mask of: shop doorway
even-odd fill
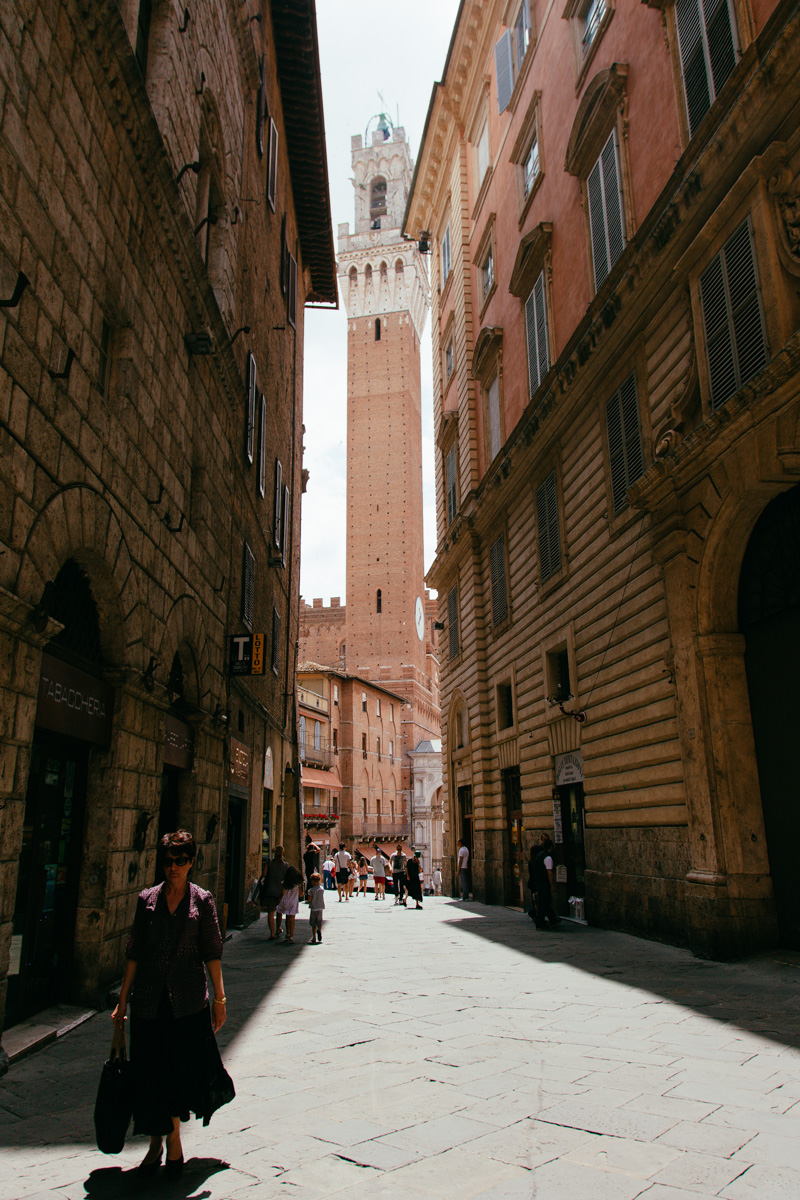
[[[507,869],[504,873],[505,883],[505,903],[512,906],[524,906],[523,888],[526,880],[522,841],[522,804],[520,771],[519,766],[501,770],[506,817],[507,845]]]
[[[556,909],[561,915],[583,918],[584,912],[586,855],[585,849],[584,791],[582,783],[577,782],[557,786],[554,800],[554,839],[556,843],[555,865],[556,869]],[[582,903],[575,905],[576,899]]]
[[[796,767],[797,693],[800,670],[800,485],[775,498],[765,509],[754,528],[743,560],[739,590],[739,627],[745,638],[745,663],[766,836],[781,942],[800,950],[800,894],[797,887],[797,856],[800,843],[800,785]]]
[[[68,999],[84,826],[86,786],[89,746],[75,739],[37,730],[33,741],[13,923],[6,1014],[7,1027],[39,1011]]]

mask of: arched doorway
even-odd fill
[[[86,824],[87,781],[92,747],[109,745],[115,693],[102,679],[104,663],[98,609],[87,574],[74,558],[66,561],[47,592],[48,613],[64,627],[46,646],[42,655],[38,699],[26,798],[13,921],[6,1026],[70,997],[82,853]]]
[[[753,529],[742,564],[739,589],[739,626],[746,639],[745,663],[768,850],[781,939],[784,944],[800,949],[800,892],[797,888],[797,861],[800,842],[800,778],[797,771],[798,695],[800,688],[800,484],[770,501]]]

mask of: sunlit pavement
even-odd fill
[[[268,941],[265,919],[227,942],[224,961],[229,1020],[219,1040],[238,1095],[205,1129],[195,1121],[185,1131],[186,1168],[180,1180],[137,1181],[132,1169],[144,1153],[144,1139],[131,1140],[117,1159],[94,1150],[92,1117],[95,1089],[111,1032],[106,1013],[14,1067],[0,1083],[0,1194],[3,1198],[157,1196],[221,1200],[284,1196],[313,1200],[336,1196],[521,1200],[674,1200],[800,1198],[800,955],[780,953],[735,965],[701,962],[682,950],[576,925],[541,933],[520,913],[442,899],[427,900],[422,912],[367,898],[340,904],[330,893],[322,945],[311,946],[303,907],[294,946]]]

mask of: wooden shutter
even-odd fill
[[[459,638],[459,625],[458,592],[457,585],[448,592],[448,622],[449,656],[450,660],[454,659],[458,655],[460,647]]]
[[[635,377],[632,373],[606,404],[606,415],[613,511],[615,516],[622,512],[628,507],[626,491],[644,473],[644,463]]]
[[[514,83],[514,74],[511,31],[507,30],[495,45],[495,61],[497,84],[498,112],[503,113],[507,107],[513,91]]]
[[[270,116],[269,123],[269,133],[267,179],[266,197],[271,209],[275,212],[276,202],[276,188],[278,157],[278,131],[274,120]]]
[[[489,461],[493,460],[499,451],[502,443],[501,438],[499,397],[499,378],[495,377],[488,390],[487,400],[489,420]]]
[[[281,617],[277,609],[273,608],[272,648],[272,658],[271,665],[273,673],[277,675],[279,670],[279,659],[281,628]]]
[[[254,451],[256,408],[257,380],[257,372],[255,359],[251,352],[248,357],[247,384],[247,397],[245,451],[247,460],[251,465],[254,460]]]
[[[260,411],[259,450],[258,469],[258,492],[262,499],[265,495],[266,479],[266,400],[263,392],[261,396]]]
[[[539,387],[549,368],[549,355],[547,333],[547,322],[545,298],[544,273],[541,272],[525,305],[525,310],[528,356],[529,393],[531,397]]]
[[[767,347],[750,221],[748,217],[734,232],[700,277],[700,290],[712,407],[716,410],[763,367],[767,358]]]
[[[600,160],[598,160],[589,175],[587,182],[589,215],[595,290],[597,291],[608,274],[609,266],[605,232],[605,220]]]
[[[540,571],[542,582],[546,582],[561,570],[561,553],[556,478],[555,471],[552,471],[537,489],[536,494]]]
[[[735,67],[737,58],[737,49],[734,39],[734,26],[728,0],[703,0],[703,11],[713,87],[713,97],[717,96]]]
[[[694,133],[735,66],[737,57],[734,26],[728,0],[683,0],[677,0],[676,13],[682,71],[690,134]]]
[[[280,549],[280,542],[282,527],[282,465],[279,459],[275,459],[274,511],[273,534],[273,540],[276,548]]]
[[[253,626],[255,559],[249,546],[245,541],[244,545],[241,608],[241,618],[246,627],[252,631]]]
[[[492,622],[496,625],[503,621],[507,614],[507,600],[505,567],[504,542],[502,534],[490,547],[490,567],[492,598]]]
[[[445,464],[447,511],[448,527],[455,518],[457,511],[457,476],[456,447],[453,443],[447,454]]]
[[[601,154],[602,171],[609,259],[609,270],[621,255],[625,244],[623,210],[618,157],[616,130],[613,130]]]

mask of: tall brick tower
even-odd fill
[[[414,167],[404,131],[382,114],[369,122],[365,146],[359,134],[351,142],[355,197],[355,229],[351,235],[349,223],[339,225],[338,255],[340,290],[348,316],[348,418],[346,668],[405,697],[403,750],[413,749],[420,740],[439,737],[438,676],[432,640],[432,605],[424,590],[421,425],[420,342],[430,300],[426,265],[414,242],[403,240],[401,226]]]

